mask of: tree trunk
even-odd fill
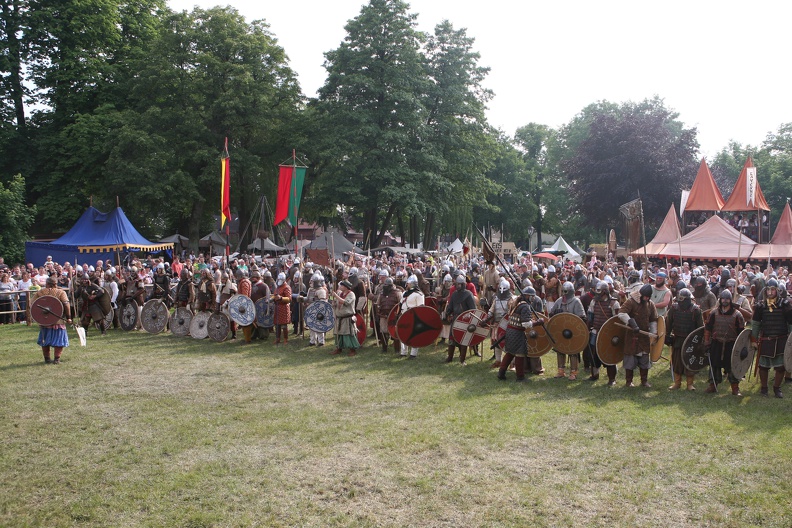
[[[407,242],[406,241],[406,235],[404,227],[403,219],[401,214],[400,213],[397,217],[398,227],[402,246],[406,247]]]
[[[434,228],[435,214],[429,211],[426,216],[424,228],[423,241],[423,247],[425,251],[433,249],[432,242],[432,235]]]
[[[375,236],[371,243],[371,247],[380,247],[385,233],[391,221],[396,208],[396,203],[390,205],[383,219],[382,226],[378,233],[375,232]],[[364,212],[364,219],[366,214],[370,215],[373,231],[376,230],[376,221],[377,209],[374,208]]]

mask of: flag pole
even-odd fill
[[[226,235],[226,245],[224,259],[224,268],[228,269],[228,262],[230,255],[230,217],[225,219]],[[225,178],[227,180],[223,182],[223,188],[222,193],[225,194],[226,182],[229,189],[229,194],[224,197],[230,201],[230,162],[224,165]],[[226,161],[230,158],[228,150],[228,138],[225,136],[224,152]],[[221,213],[221,218],[225,218],[225,209]],[[225,208],[225,202],[220,206]],[[230,213],[230,204],[228,210]]]

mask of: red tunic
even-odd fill
[[[291,289],[287,283],[285,283],[276,289],[275,295],[280,296],[280,299],[275,302],[276,310],[275,308],[274,324],[279,325],[287,325],[291,323],[291,312],[290,308],[291,298]]]

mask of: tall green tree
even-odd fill
[[[29,207],[25,200],[25,179],[19,174],[11,179],[7,186],[0,182],[0,201],[3,205],[0,209],[0,253],[9,264],[24,262],[25,251],[24,244],[28,237],[28,229],[32,223],[36,210],[35,206]]]
[[[424,224],[422,241],[425,248],[433,247],[436,215],[447,211],[450,204],[471,208],[500,189],[488,176],[498,152],[496,133],[490,129],[485,116],[486,104],[494,94],[482,85],[490,69],[479,65],[480,55],[473,50],[474,39],[468,36],[465,29],[456,29],[446,20],[437,25],[425,45],[425,69],[429,80],[423,102],[425,108],[427,135],[416,139],[415,148],[424,153],[422,172],[424,185],[421,195],[430,199],[422,201]],[[417,232],[412,234],[411,240],[418,240]]]
[[[344,213],[362,217],[364,238],[370,246],[378,247],[398,208],[408,214],[420,213],[421,191],[424,187],[420,170],[422,153],[414,149],[415,138],[426,137],[425,112],[422,99],[427,83],[420,47],[426,37],[415,29],[415,15],[408,13],[408,5],[400,0],[372,0],[346,26],[347,36],[338,48],[325,54],[328,76],[316,103],[320,124],[316,138],[317,177],[311,197],[321,206],[328,208],[338,204]]]

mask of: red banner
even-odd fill
[[[279,172],[279,180],[276,207],[275,216],[273,225],[276,225],[286,219],[289,213],[289,207],[291,186],[294,169],[293,167],[285,166],[281,166]]]

